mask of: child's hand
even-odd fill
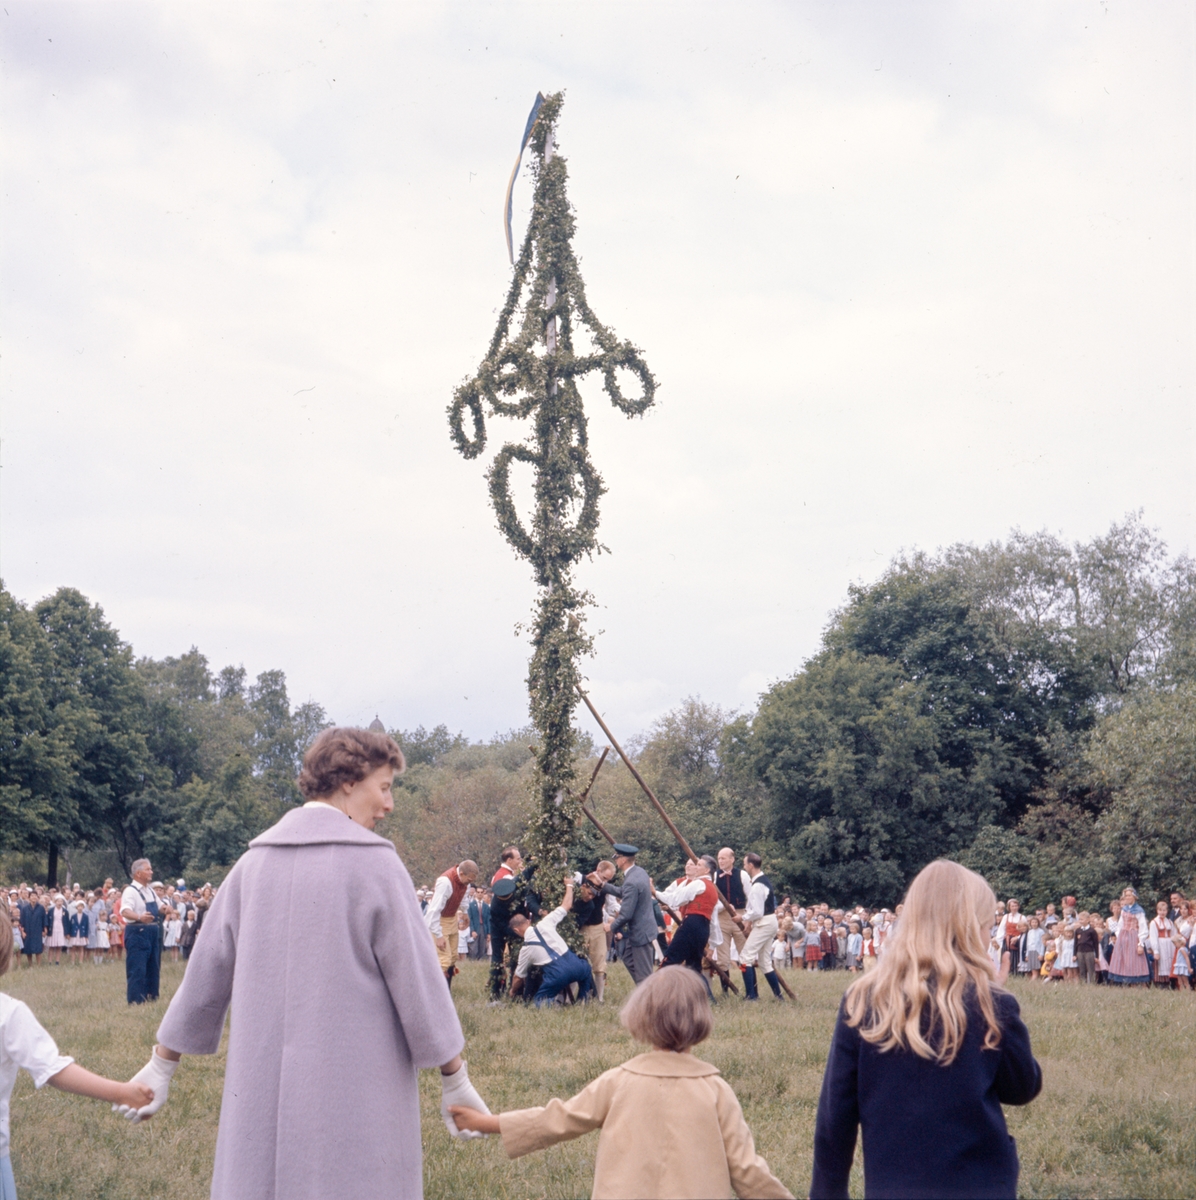
[[[118,1106],[123,1105],[133,1109],[140,1109],[150,1104],[154,1098],[154,1093],[151,1088],[139,1083],[130,1082],[119,1084],[113,1103]]]
[[[475,1109],[463,1106],[449,1105],[448,1110],[459,1130],[473,1132],[481,1134],[499,1133],[499,1117],[495,1115],[481,1112]]]

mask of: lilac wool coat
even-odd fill
[[[329,807],[297,808],[254,841],[221,886],[197,939],[183,980],[158,1031],[159,1044],[186,1054],[216,1053],[230,1004],[231,1027],[211,1195],[217,1200],[326,1200],[330,1197],[421,1198],[422,1168],[417,1070],[447,1063],[464,1048],[461,1028],[408,874],[392,844]]]

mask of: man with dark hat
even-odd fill
[[[587,878],[602,893],[620,898],[620,910],[611,927],[611,933],[619,948],[620,957],[637,985],[647,979],[652,973],[654,960],[652,944],[658,933],[657,919],[654,914],[651,882],[643,868],[635,863],[638,847],[617,842],[613,847],[617,868],[623,872],[623,885],[616,885],[603,880],[596,872]]]

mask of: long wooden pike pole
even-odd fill
[[[698,857],[668,815],[666,811],[613,735],[582,688],[577,684],[578,692],[596,721],[639,785],[651,802],[687,857],[696,862]]]

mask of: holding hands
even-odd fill
[[[453,1073],[441,1073],[442,1089],[441,1113],[450,1134],[455,1138],[478,1138],[490,1132],[497,1132],[497,1118],[493,1118],[494,1128],[483,1128],[476,1123],[466,1123],[454,1121],[458,1113],[466,1114],[470,1122],[475,1117],[490,1117],[490,1111],[470,1081],[466,1063],[461,1059],[460,1065]]]
[[[113,1110],[135,1124],[149,1119],[161,1109],[168,1097],[170,1081],[178,1065],[178,1061],[165,1058],[155,1051],[151,1055],[150,1061],[124,1086],[129,1089],[129,1099],[122,1103],[113,1103]]]

